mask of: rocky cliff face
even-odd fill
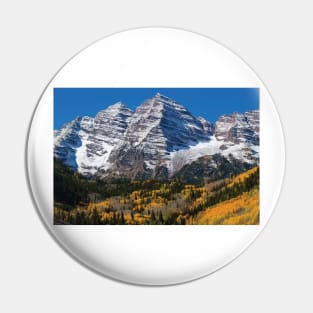
[[[157,175],[156,171],[163,167],[159,175],[163,176],[167,176],[167,168],[170,161],[170,152],[186,149],[203,141],[210,141],[209,123],[201,122],[196,118],[185,108],[174,100],[160,94],[156,96],[146,101],[138,107],[131,118],[122,144],[113,149],[111,157],[109,161],[114,164],[110,172],[115,173],[122,168],[124,172],[128,171],[130,177],[137,177],[137,174],[152,176]]]
[[[118,102],[97,114],[95,118],[87,117],[79,118],[63,126],[61,130],[54,133],[54,143],[55,157],[59,158],[67,165],[87,176],[95,175],[100,170],[109,167],[108,161],[113,148],[121,142],[127,129],[130,117],[133,115],[133,112],[120,102]]]
[[[191,163],[202,157],[219,154],[228,159],[235,159],[248,164],[254,164],[258,162],[259,129],[259,111],[253,111],[242,114],[236,113],[221,116],[214,126],[202,117],[196,118],[183,106],[172,99],[157,93],[153,98],[147,100],[137,108],[134,112],[119,102],[98,113],[95,118],[88,117],[78,118],[66,124],[59,130],[54,132],[54,155],[68,166],[87,176],[96,176],[104,179],[108,178],[125,177],[133,179],[143,179],[152,178],[167,179],[175,174],[187,164]]]
[[[76,161],[76,154],[77,150],[82,144],[82,139],[80,135],[81,125],[81,118],[77,117],[72,121],[65,124],[63,126],[60,130],[54,130],[54,156],[61,161],[66,165],[77,171],[78,169],[78,165]]]
[[[236,144],[243,143],[247,143],[253,145],[259,145],[259,111],[251,111],[244,114],[234,113],[230,115],[224,115],[219,118],[215,125],[215,135],[217,140],[221,141],[230,142]]]

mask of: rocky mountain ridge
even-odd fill
[[[183,106],[176,101],[158,93],[153,97],[145,101],[133,111],[126,107],[123,103],[119,102],[98,113],[95,118],[87,117],[78,117],[65,125],[59,130],[54,131],[54,156],[65,164],[83,175],[90,177],[97,177],[101,179],[114,178],[149,179],[149,178],[166,179],[178,175],[182,168],[186,173],[186,167],[201,158],[218,154],[223,158],[224,163],[234,159],[246,165],[245,168],[258,163],[259,129],[259,111],[250,111],[243,114],[237,113],[221,116],[214,125],[202,117],[197,118]],[[202,163],[213,168],[220,166],[213,157],[209,162]],[[202,171],[206,173],[211,171]]]

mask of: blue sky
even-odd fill
[[[58,129],[65,123],[70,121],[78,116],[86,116],[94,117],[96,113],[121,100],[129,108],[134,109],[147,99],[152,97],[158,92],[176,100],[178,102],[183,105],[195,116],[202,116],[211,122],[215,122],[220,115],[227,114],[234,112],[243,112],[259,108],[259,88],[54,88],[54,129]]]

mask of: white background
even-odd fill
[[[312,26],[310,1],[287,2],[281,1],[217,1],[113,1],[31,1],[1,1],[0,12],[1,55],[0,60],[1,149],[0,160],[1,185],[0,246],[1,259],[0,276],[0,310],[4,312],[64,312],[104,312],[148,312],[174,311],[187,312],[193,310],[199,312],[262,312],[266,311],[311,312],[313,308],[311,299],[313,274],[312,235],[313,208],[311,203],[312,167],[311,127],[313,114],[312,105]],[[230,265],[206,278],[190,283],[173,287],[151,288],[137,287],[114,282],[88,271],[65,254],[51,238],[40,222],[29,195],[25,176],[24,159],[25,141],[29,122],[36,103],[43,89],[55,72],[77,51],[100,37],[122,30],[139,26],[173,26],[195,31],[213,38],[229,47],[251,65],[268,87],[275,101],[283,123],[287,146],[287,166],[285,182],[279,204],[271,220],[257,241],[239,258]]]

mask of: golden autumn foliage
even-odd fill
[[[69,209],[60,203],[55,203],[54,216],[55,224],[93,224],[114,225],[118,224],[135,225],[145,224],[154,225],[165,224],[169,225],[176,224],[183,225],[187,224],[198,225],[252,225],[259,224],[259,168],[255,167],[236,176],[200,185],[184,184],[176,181],[162,182],[145,181],[141,182],[132,182],[131,185],[138,185],[138,189],[112,196],[94,199],[88,203],[81,203]]]
[[[238,175],[232,179],[230,181],[227,186],[230,187],[232,187],[235,183],[239,183],[243,181],[252,174],[256,172],[258,169],[258,167],[255,167],[242,173]]]
[[[233,199],[222,202],[205,210],[201,212],[192,220],[188,221],[192,224],[202,224],[235,225],[252,225],[259,224],[259,190],[257,189],[251,190],[253,191],[246,192],[237,197]]]

